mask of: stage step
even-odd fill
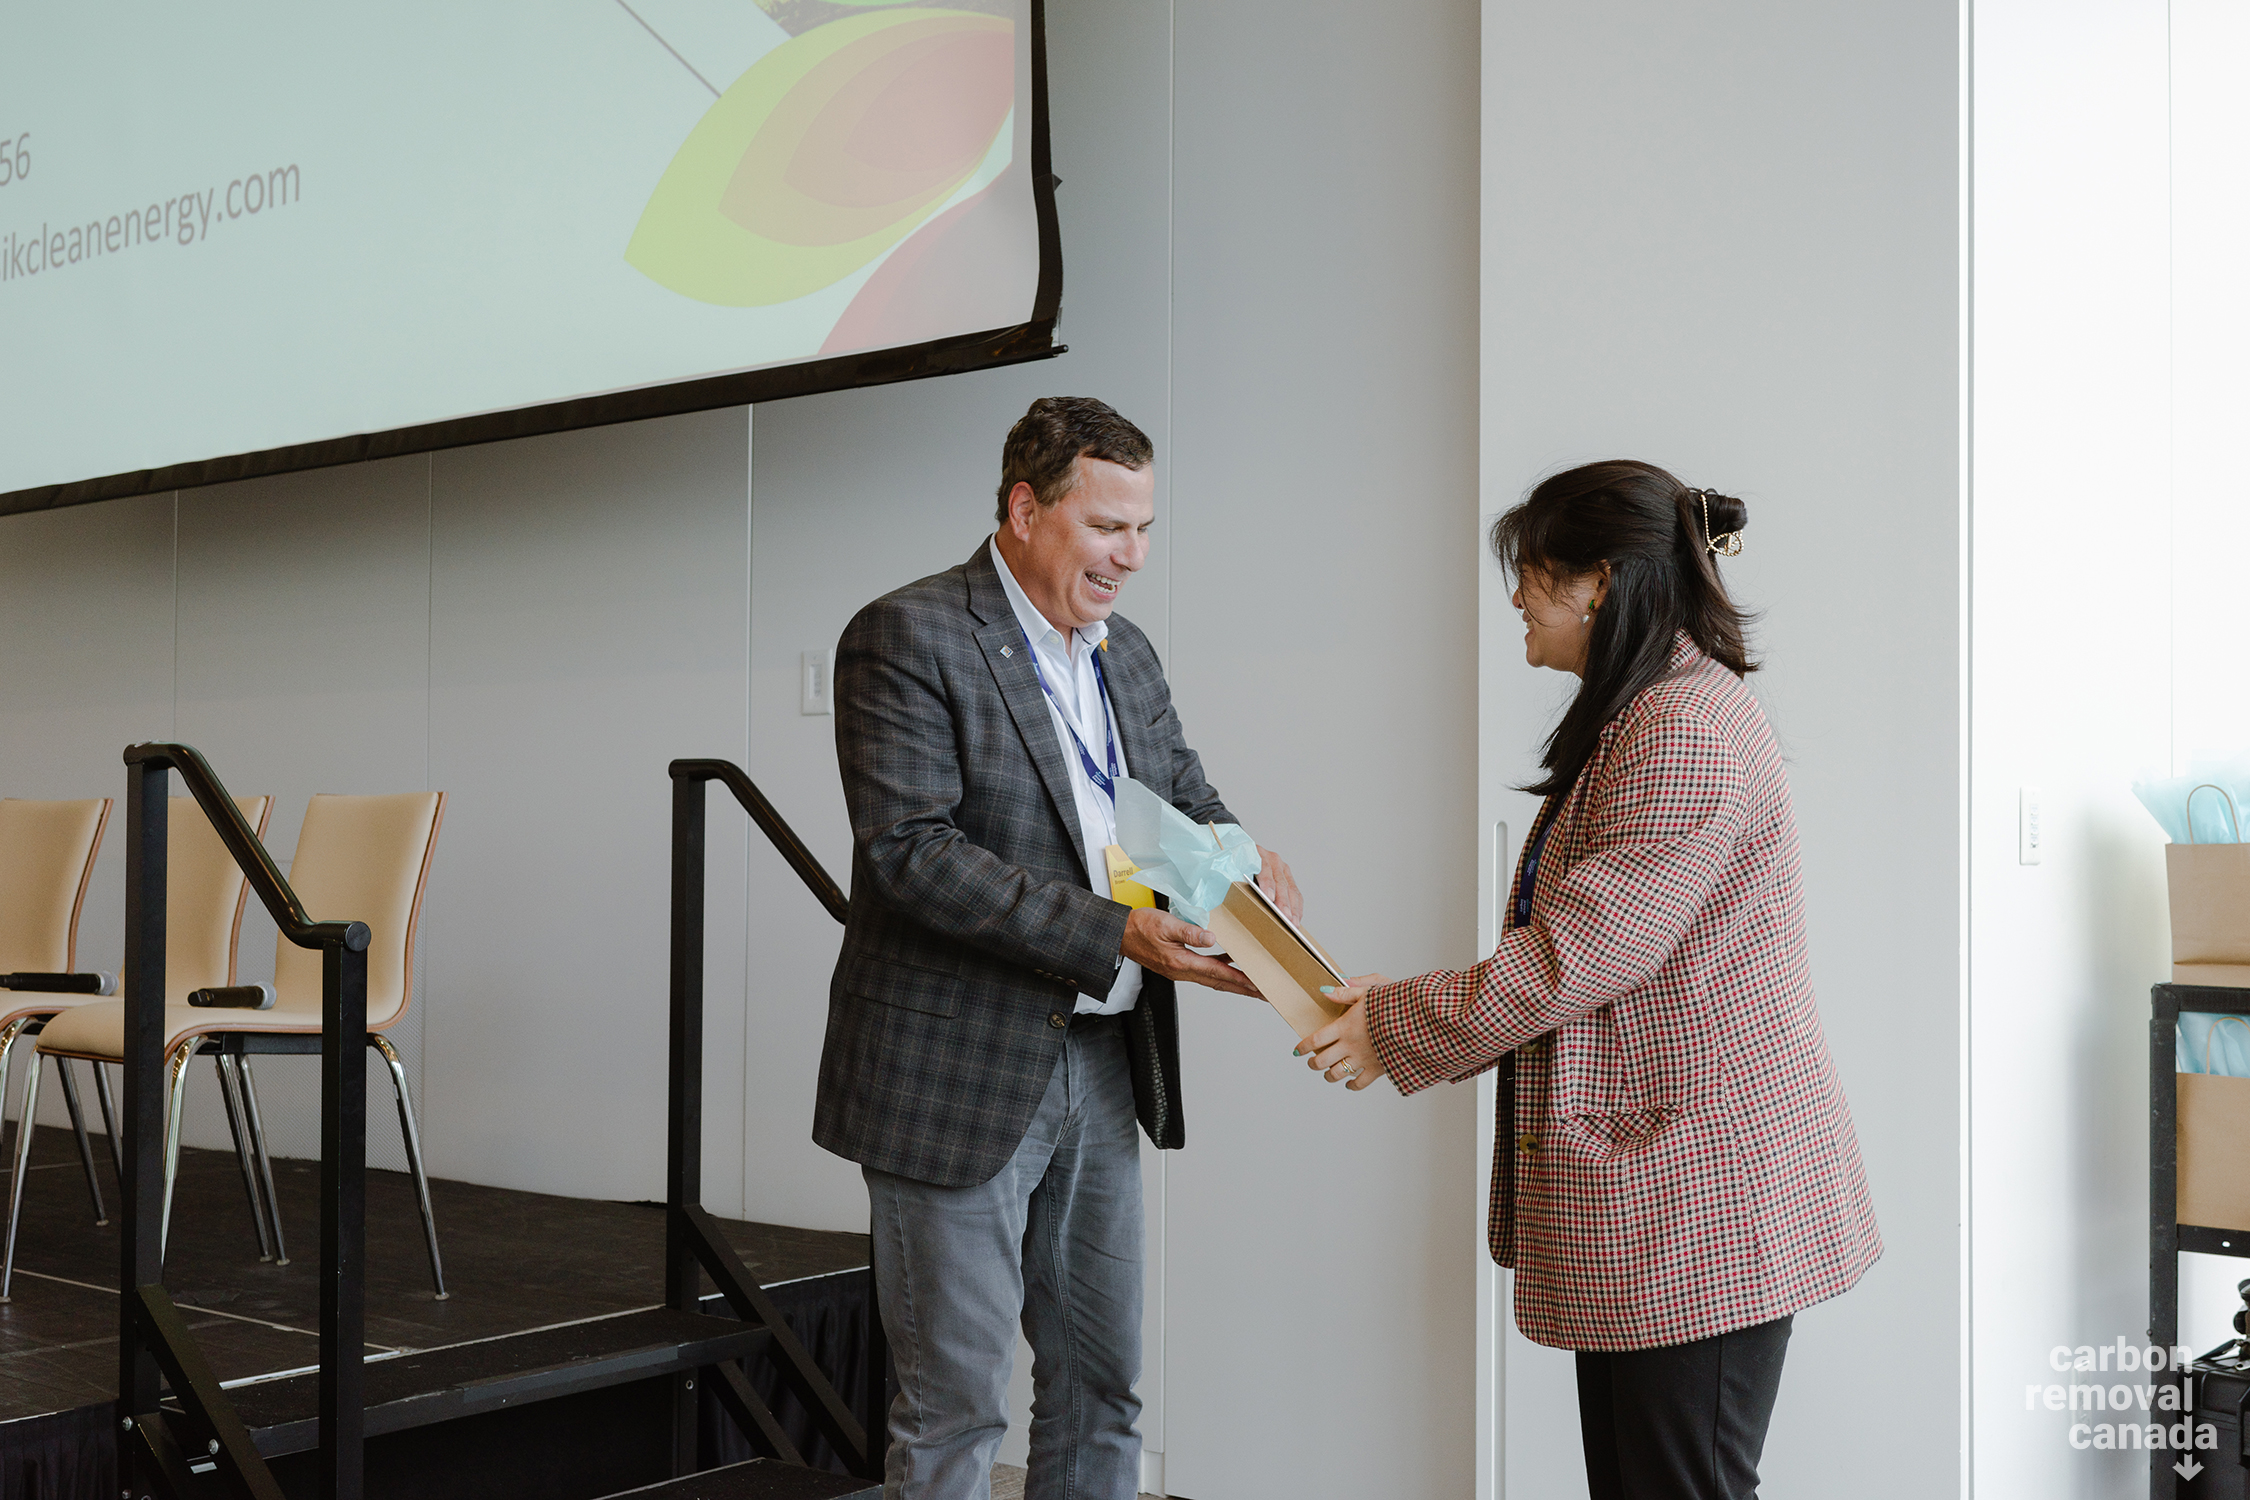
[[[764,1459],[755,1459],[611,1496],[608,1500],[858,1500],[882,1495],[882,1484]]]
[[[370,1437],[749,1357],[765,1351],[771,1334],[735,1320],[666,1309],[650,1309],[368,1362],[364,1367],[366,1434]],[[235,1386],[228,1393],[260,1452],[268,1457],[310,1450],[318,1444],[318,1375],[308,1374]],[[712,1491],[713,1495],[796,1495],[798,1490]],[[803,1495],[824,1497],[848,1491],[806,1490]]]

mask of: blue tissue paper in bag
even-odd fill
[[[2239,1016],[2184,1011],[2180,1014],[2175,1043],[2176,1072],[2199,1073],[2250,1079],[2250,1029]]]
[[[1207,925],[1210,910],[1221,903],[1234,882],[1255,879],[1262,865],[1256,842],[1237,824],[1198,825],[1132,777],[1117,782],[1117,834],[1119,845],[1138,868],[1133,879],[1170,898],[1172,913],[1197,926]]]
[[[2175,843],[2243,843],[2240,821],[2250,810],[2250,761],[2227,764],[2200,764],[2184,775],[2150,778],[2132,783],[2135,795]]]

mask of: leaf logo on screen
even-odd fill
[[[764,306],[787,302],[832,285],[883,255],[964,188],[979,188],[1009,164],[1015,75],[1014,26],[1006,17],[952,10],[888,7],[807,29],[758,59],[709,109],[678,150],[653,192],[628,243],[624,259],[652,280],[685,296],[724,306]]]

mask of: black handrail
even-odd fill
[[[298,946],[323,950],[321,1270],[318,1492],[322,1500],[360,1500],[364,1492],[364,1411],[365,1069],[359,1058],[365,1037],[368,928],[362,921],[314,921],[202,755],[182,743],[147,743],[123,752],[128,771],[123,1170],[125,1205],[120,1264],[119,1476],[181,1499],[195,1492],[181,1454],[207,1448],[223,1488],[245,1500],[283,1500],[282,1492],[207,1366],[162,1284],[161,1221],[163,1154],[169,772],[177,772],[284,936]],[[160,1378],[168,1378],[187,1419],[192,1444],[182,1444],[159,1403]]]
[[[724,759],[683,759],[672,761],[668,771],[675,782],[714,780],[724,783],[808,888],[839,923],[847,921],[848,898],[799,837],[740,767]]]
[[[720,759],[683,759],[672,761],[673,811],[666,1257],[666,1305],[687,1312],[700,1308],[702,1276],[706,1271],[739,1318],[768,1327],[781,1378],[853,1473],[880,1479],[884,1455],[868,1429],[880,1427],[878,1411],[865,1422],[852,1413],[701,1205],[706,781],[724,782],[816,897],[840,923],[848,918],[848,898],[740,767]],[[737,1422],[786,1462],[800,1458],[765,1404],[730,1365],[712,1371],[714,1393]],[[682,1376],[674,1389],[674,1464],[677,1475],[695,1470],[699,1406],[692,1377]],[[880,1320],[870,1318],[870,1364],[880,1391],[882,1358]]]
[[[217,834],[282,933],[296,946],[312,948],[340,943],[355,951],[364,951],[372,940],[367,926],[359,921],[314,921],[231,796],[197,750],[181,743],[148,743],[126,749],[126,764],[160,761],[178,774],[205,813]]]

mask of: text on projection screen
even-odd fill
[[[16,9],[0,60],[0,345],[15,378],[0,411],[0,492],[979,332],[1029,320],[1040,266],[1031,182],[1028,0],[970,0],[959,6],[790,0],[547,0],[189,6],[73,2]]]

